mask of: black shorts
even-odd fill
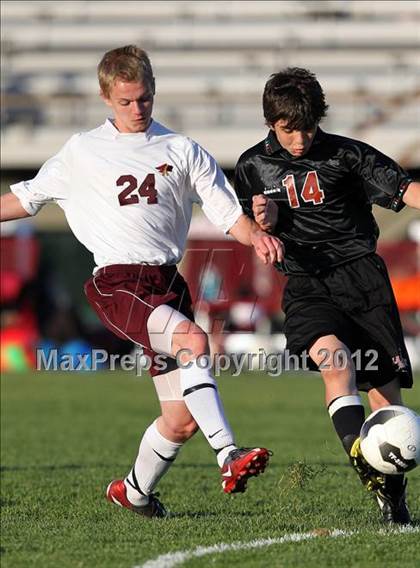
[[[283,301],[283,308],[286,316],[285,323],[285,331],[289,353],[302,356],[303,351],[307,353],[317,339],[326,335],[334,335],[350,349],[355,363],[357,384],[360,390],[366,390],[386,384],[398,377],[401,387],[410,388],[413,382],[411,366],[404,340],[399,314],[386,267],[382,258],[375,254],[371,254],[334,268],[327,272],[316,276],[310,275],[291,275],[286,286]],[[308,357],[309,368],[318,370],[312,360]]]

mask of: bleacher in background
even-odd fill
[[[73,132],[94,127],[106,117],[107,110],[98,96],[96,65],[105,50],[134,42],[149,51],[157,79],[156,118],[174,129],[190,135],[213,153],[223,166],[231,168],[242,151],[262,138],[266,132],[261,107],[262,88],[270,74],[286,66],[304,66],[316,72],[325,89],[331,109],[324,125],[325,129],[366,140],[411,168],[420,168],[420,3],[416,1],[309,1],[207,2],[185,1],[150,2],[42,1],[2,1],[2,76],[3,168],[38,168]]]

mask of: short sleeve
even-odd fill
[[[370,203],[398,212],[404,207],[403,196],[410,182],[412,181],[408,173],[393,160],[374,148],[366,144],[360,142],[356,142],[350,145],[345,154],[345,159],[351,173],[357,176],[365,191]]]
[[[234,185],[236,194],[243,209],[246,215],[253,219],[254,217],[252,209],[252,205],[253,185],[246,169],[245,161],[240,159],[239,160],[235,168],[235,172]]]
[[[55,202],[65,208],[65,202],[68,198],[70,186],[70,175],[71,169],[72,149],[75,138],[79,135],[75,135],[69,140],[57,154],[45,162],[37,174],[33,179],[17,183],[10,186],[11,191],[17,196],[20,201],[22,206],[29,214],[34,215],[48,202]]]
[[[194,201],[199,203],[208,219],[216,226],[220,228],[225,232],[229,231],[243,213],[242,209],[232,187],[214,158],[195,142],[188,140],[187,154],[189,175],[191,187],[194,194]]]

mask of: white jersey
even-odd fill
[[[47,202],[56,202],[63,208],[70,227],[77,239],[91,251],[98,267],[113,264],[176,264],[183,256],[194,203],[199,203],[209,220],[226,232],[233,226],[243,212],[232,188],[214,159],[194,141],[171,131],[154,121],[145,133],[120,133],[109,118],[102,126],[88,132],[74,135],[57,154],[44,164],[34,179],[12,185],[11,189],[27,212],[33,215]]]

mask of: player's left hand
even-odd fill
[[[257,255],[264,264],[272,264],[283,261],[284,256],[284,246],[281,240],[276,237],[270,235],[263,231],[259,230],[252,233],[251,240],[252,245],[254,248]]]

